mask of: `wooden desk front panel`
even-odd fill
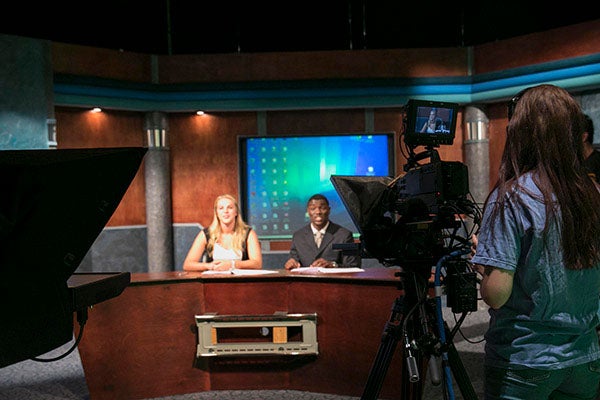
[[[296,311],[314,311],[318,313],[318,337],[320,354],[317,361],[295,371],[291,376],[290,388],[294,389],[353,396],[361,396],[377,352],[386,323],[389,319],[393,302],[401,293],[397,288],[389,286],[375,286],[360,282],[331,284],[327,282],[295,282],[290,289],[289,300]],[[401,353],[394,356],[385,382],[391,382],[381,393],[382,398],[399,398],[401,370]]]
[[[201,369],[193,368],[197,343],[194,316],[203,306],[202,283],[195,281],[180,283],[138,286],[130,286],[119,296],[94,306],[90,311],[83,338],[79,345],[79,350],[91,399],[139,399],[202,391],[210,388],[209,374]]]
[[[166,280],[150,284],[135,282],[119,296],[93,307],[79,349],[92,399],[138,399],[214,390],[257,389],[292,389],[357,396],[361,395],[378,348],[385,325],[389,318],[393,302],[401,293],[393,282],[332,279],[328,277],[309,279],[282,276],[273,278],[192,279],[181,281]],[[243,366],[199,368],[195,363],[197,336],[194,315],[215,312],[222,315],[271,314],[277,311],[318,314],[317,335],[319,354],[316,358],[290,366],[264,363],[255,367]],[[381,393],[386,398],[397,398],[401,373],[401,355],[395,355]]]
[[[273,279],[264,279],[240,280],[241,277],[221,280],[205,280],[204,285],[204,295],[205,300],[203,313],[217,313],[221,315],[250,315],[265,314],[269,315],[275,312],[288,310],[287,290],[290,284],[288,280]],[[210,390],[287,389],[289,382],[289,372],[268,364],[268,360],[262,358],[255,360],[251,358],[229,358],[216,360],[208,359],[210,371]],[[231,363],[228,368],[227,362]]]

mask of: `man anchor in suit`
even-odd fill
[[[351,231],[329,220],[330,206],[327,198],[321,194],[315,194],[307,201],[307,212],[309,216],[310,223],[296,231],[293,235],[289,258],[285,265],[286,270],[302,267],[317,267],[334,268],[339,266],[344,267],[360,267],[361,263],[360,257],[355,255],[344,255],[341,250],[333,250],[333,244],[348,243],[355,243]]]

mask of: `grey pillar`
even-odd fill
[[[170,163],[170,152],[168,144],[168,127],[166,114],[161,112],[151,112],[146,114],[145,121],[145,129],[147,140],[148,150],[144,161],[145,171],[147,242],[148,264],[148,272],[174,271],[173,258],[173,242],[171,200]]]
[[[488,130],[489,124],[489,120],[483,110],[475,106],[467,106],[464,113],[465,139],[464,137],[465,163],[468,167],[469,179],[469,185],[470,191],[476,203],[482,206],[489,192],[490,187],[489,148]]]

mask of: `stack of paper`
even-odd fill
[[[356,267],[348,267],[346,268],[342,267],[336,268],[314,267],[302,267],[296,268],[291,270],[290,272],[305,273],[348,273],[363,272],[364,269]]]
[[[275,270],[257,269],[236,269],[238,268],[230,270],[225,271],[211,270],[203,271],[201,275],[223,275],[223,274],[227,275],[231,274],[232,275],[262,275],[266,274],[279,273]]]

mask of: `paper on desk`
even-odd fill
[[[203,271],[201,275],[241,275],[239,276],[246,275],[260,275],[276,273],[278,272],[274,270],[256,269],[239,269],[235,268],[237,269],[223,271],[215,270],[211,270]]]
[[[365,270],[364,269],[356,267],[339,267],[335,268],[318,268],[320,273],[347,273],[362,272]]]
[[[314,267],[302,267],[296,268],[291,270],[290,272],[305,273],[348,273],[363,272],[365,269],[354,267],[348,267],[346,268],[342,267],[336,268]]]
[[[275,270],[257,269],[234,269],[231,274],[238,275],[263,275],[267,274],[278,273],[279,272]]]

